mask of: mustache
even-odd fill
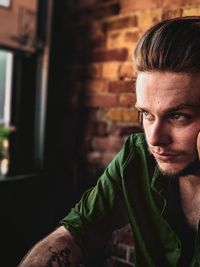
[[[181,151],[182,150],[172,149],[167,149],[167,150],[163,148],[159,147],[153,147],[149,146],[148,149],[151,154],[155,153],[158,154],[174,155],[181,154],[185,154],[185,152]]]

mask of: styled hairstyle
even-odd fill
[[[142,36],[137,45],[134,54],[136,67],[137,71],[163,71],[182,72],[186,72],[191,73],[200,72],[200,16],[193,17],[182,17],[163,21],[157,24],[151,28]]]

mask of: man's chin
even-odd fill
[[[178,176],[178,175],[180,172],[181,171],[172,167],[163,167],[163,165],[158,164],[158,167],[161,173],[165,176],[173,177]]]
[[[192,174],[194,174],[200,170],[200,161],[197,159],[195,160],[184,167],[177,166],[172,164],[160,164],[157,162],[159,169],[163,175],[175,177],[180,176],[186,176]]]

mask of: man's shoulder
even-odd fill
[[[121,167],[125,167],[129,162],[133,160],[136,161],[140,158],[145,158],[148,154],[148,150],[146,141],[144,133],[134,133],[136,134],[132,134],[127,137],[123,147],[117,156],[117,159],[120,164]]]
[[[144,133],[134,133],[130,135],[129,135],[126,140],[126,141],[130,142],[130,144],[141,147],[142,145],[142,147],[146,147],[146,139]]]
[[[137,134],[132,134],[128,136],[123,147],[119,153],[116,156],[113,161],[109,164],[107,173],[111,176],[116,178],[117,177],[122,178],[120,179],[127,180],[132,179],[132,177],[136,177],[140,179],[142,181],[141,177],[143,177],[144,173],[149,174],[153,172],[155,168],[155,163],[152,156],[149,152],[148,150],[148,146],[145,137],[146,136],[142,133],[135,133]]]
[[[138,153],[140,154],[141,152],[145,154],[146,154],[147,150],[147,145],[144,133],[136,133],[128,136],[125,142],[123,149],[126,155],[127,154],[134,154],[134,155]]]

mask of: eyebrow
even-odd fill
[[[164,111],[167,113],[171,113],[179,110],[186,109],[196,109],[200,108],[200,105],[198,104],[188,104],[182,103],[178,105],[177,105],[166,110]],[[135,108],[139,110],[140,111],[148,111],[148,109],[142,108],[137,105],[137,102],[135,105]]]

